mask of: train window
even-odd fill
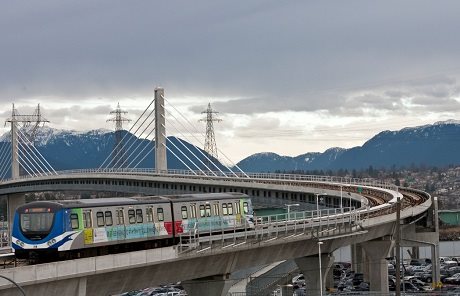
[[[183,219],[187,219],[188,217],[187,207],[186,206],[182,206],[181,209],[182,220]]]
[[[83,212],[83,223],[85,228],[92,228],[92,222],[91,215],[91,211],[87,211]]]
[[[143,223],[143,216],[142,209],[136,209],[136,217],[137,223]]]
[[[190,213],[191,211],[190,217],[192,218],[196,218],[197,216],[196,205],[194,204],[190,206]]]
[[[248,209],[248,202],[243,202],[243,210],[244,214],[248,214],[249,210]]]
[[[104,215],[102,211],[98,211],[96,214],[97,221],[97,225],[98,227],[102,227],[105,226],[104,217]]]
[[[157,212],[158,221],[164,221],[164,217],[163,208],[159,208],[158,207]]]
[[[72,230],[78,229],[79,227],[78,215],[76,214],[71,214],[70,217],[71,222],[71,226]]]
[[[233,215],[233,204],[232,203],[228,203],[228,215]]]
[[[153,209],[152,207],[148,207],[146,210],[146,216],[147,222],[153,222]]]
[[[112,226],[113,224],[112,212],[110,211],[105,211],[105,221],[107,226]]]
[[[117,216],[117,223],[118,225],[122,225],[126,224],[124,222],[124,214],[123,209],[118,209],[116,210]]]
[[[206,217],[211,217],[211,205],[209,204],[208,203],[205,207],[205,211]]]
[[[240,214],[241,210],[240,212],[240,207],[239,202],[235,202],[235,212],[236,214]]]
[[[227,204],[223,203],[222,205],[222,209],[223,215],[228,215],[228,213]]]
[[[219,216],[220,215],[219,212],[219,205],[220,204],[217,203],[213,204],[213,208],[214,214],[215,216]]]
[[[133,209],[129,209],[128,212],[128,219],[130,224],[132,224],[136,223],[135,211]]]
[[[200,205],[200,217],[205,217],[205,209],[204,205]]]

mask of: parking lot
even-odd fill
[[[419,294],[428,294],[433,295],[434,290],[449,293],[446,295],[454,295],[460,292],[460,257],[440,257],[440,282],[433,283],[432,272],[432,265],[430,259],[417,259],[406,261],[400,266],[401,281],[401,291]],[[354,272],[351,268],[351,264],[346,262],[336,262],[333,267],[334,287],[328,287],[328,294],[342,295],[351,294],[366,294],[365,292],[369,291],[369,283],[366,282],[363,274]],[[308,295],[308,287],[305,286],[305,280],[302,274],[298,274],[292,278],[292,290],[294,296],[299,296]],[[388,279],[389,291],[395,291],[396,285],[396,265],[394,260],[388,260],[387,266],[388,268]],[[280,294],[275,291],[274,295]]]

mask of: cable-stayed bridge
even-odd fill
[[[428,245],[432,247],[434,258],[437,252],[436,201],[426,193],[371,180],[361,180],[329,177],[280,174],[252,174],[244,172],[234,165],[228,167],[209,156],[201,149],[188,146],[179,140],[180,147],[174,144],[179,154],[168,148],[166,133],[167,113],[178,121],[179,116],[170,114],[165,107],[164,90],[156,89],[154,99],[127,133],[148,140],[137,144],[128,137],[122,139],[123,147],[103,161],[99,168],[85,170],[55,171],[23,133],[18,120],[12,120],[10,149],[0,150],[0,155],[10,155],[11,161],[0,162],[1,175],[6,175],[4,167],[11,175],[0,182],[0,194],[8,199],[9,221],[16,206],[22,204],[26,193],[48,191],[72,191],[115,192],[119,194],[162,195],[188,193],[241,192],[250,196],[256,205],[284,206],[293,203],[301,205],[303,210],[283,217],[262,217],[257,221],[254,229],[231,234],[207,235],[198,232],[192,237],[183,237],[179,245],[171,247],[15,268],[0,273],[13,278],[27,290],[46,294],[61,289],[62,295],[105,295],[169,282],[186,281],[190,295],[226,295],[230,284],[230,275],[237,270],[294,258],[300,270],[304,272],[313,295],[326,285],[329,268],[333,261],[330,254],[340,246],[352,245],[355,270],[364,272],[374,292],[387,290],[386,260],[395,243],[397,205],[402,205],[400,216],[404,228],[403,243],[408,246]],[[187,170],[168,170],[166,154],[179,160]],[[137,167],[153,151],[155,168],[147,169]],[[0,281],[1,291],[15,296],[14,287],[6,281]],[[185,132],[194,138],[195,133],[187,130],[185,124],[176,130],[185,138]],[[436,265],[433,269],[434,279],[440,278]]]

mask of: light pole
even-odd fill
[[[343,214],[343,194],[342,185],[340,185],[340,205],[341,211]]]
[[[316,199],[317,216],[319,217],[320,216],[319,203],[319,196],[324,196],[328,194],[326,193],[315,193]]]
[[[290,220],[290,207],[297,206],[297,207],[301,205],[299,204],[285,204],[285,205],[287,208],[287,220]]]
[[[319,276],[320,296],[323,296],[323,288],[322,271],[321,252],[321,246],[323,243],[322,241],[318,241],[318,250],[319,268]]]

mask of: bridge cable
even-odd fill
[[[29,175],[30,176],[35,175],[33,176],[38,177],[33,171],[33,169],[31,174],[29,171],[30,170],[27,170],[26,166],[30,169],[31,169],[28,164],[29,163],[25,162],[20,154],[21,153],[17,153],[15,154],[19,157],[18,158],[19,163],[23,168]]]
[[[126,155],[127,151],[129,151],[134,144],[136,144],[136,140],[137,140],[142,137],[144,133],[150,126],[153,121],[154,123],[154,119],[150,121],[150,122],[147,126],[141,133],[140,135],[136,135],[139,130],[150,117],[154,111],[153,109],[149,114],[144,120],[141,124],[136,130],[133,135],[125,144],[126,145],[131,142],[130,146],[126,149],[124,149],[123,154],[122,154],[114,165],[114,167],[117,166],[117,165],[122,158]],[[119,154],[117,152],[117,154],[115,156]],[[130,141],[133,140],[132,142]],[[131,155],[128,157],[129,158]]]
[[[54,169],[49,163],[46,159],[33,144],[22,132],[20,129],[17,129],[30,144],[29,146],[31,146],[38,154],[37,156],[33,150],[32,151],[34,154],[40,162],[46,169],[50,174],[52,170],[56,175],[57,175],[56,171]],[[46,164],[45,164],[41,161],[42,159],[44,160]],[[50,167],[51,171],[49,169]]]
[[[9,149],[9,146],[12,146],[8,143],[10,142],[4,142],[4,147],[6,147],[6,155],[3,156],[5,157],[1,159],[0,164],[0,175],[1,175],[0,179],[4,179],[8,171],[11,166],[11,149]]]
[[[141,157],[141,160],[129,171],[131,172],[136,168],[137,168],[138,165],[148,156],[155,150],[155,146],[153,144],[153,146],[147,153],[147,155],[146,153],[142,159]]]
[[[42,159],[45,161],[54,173],[55,174],[57,174],[54,169],[47,161],[43,156],[28,138],[24,135],[20,129],[17,129],[23,136],[27,141],[29,144],[29,146],[33,148],[39,154],[37,155],[31,148],[31,151],[40,162],[44,168],[45,168],[48,173],[52,173],[51,172],[48,168],[42,161]],[[46,171],[42,169],[44,172]],[[18,142],[20,142],[19,140]],[[38,166],[38,163],[37,164]]]
[[[6,163],[8,164],[6,168],[6,169],[2,175],[1,174],[0,180],[4,180],[6,176],[6,175],[11,167],[11,165],[12,167],[11,162]]]
[[[220,171],[223,175],[227,176],[219,167],[215,165],[213,161],[211,161],[205,153],[195,145],[191,144],[197,151],[201,153],[201,155],[205,157],[210,163]],[[216,176],[217,176],[206,164],[202,162],[202,160],[186,146],[183,142],[184,141],[180,139],[180,144],[184,147],[196,158],[211,172]],[[170,124],[182,137],[186,139],[187,138],[174,124]],[[173,114],[168,111],[168,115],[169,115],[173,117],[176,121],[182,125],[182,127],[186,129],[186,128]],[[179,141],[179,138],[175,137],[178,139]],[[171,123],[170,121],[167,122]]]
[[[142,149],[127,166],[129,168],[131,165],[144,151],[152,142],[147,140],[149,139],[148,138],[155,129],[154,127],[147,135],[146,137],[147,141]],[[122,165],[126,162],[137,149],[143,144],[141,140],[140,142],[137,146],[131,153]],[[147,126],[147,129],[150,125],[154,120]],[[149,153],[148,151],[146,155],[150,154]],[[135,166],[134,168],[136,168]]]
[[[204,171],[189,158],[184,152],[180,149],[168,138],[166,138],[169,143],[175,147],[186,159],[190,162],[200,171],[205,175],[207,175]]]
[[[40,176],[42,175],[40,171],[43,169],[40,166],[36,167],[32,161],[33,160],[36,162],[27,149],[26,145],[22,142],[23,140],[18,133],[18,142],[17,140],[18,146],[18,153],[24,157],[22,158],[21,158],[29,168],[31,170],[34,172],[37,172]],[[23,166],[25,165],[23,164],[22,164]]]
[[[197,175],[197,173],[193,170],[178,157],[174,152],[165,145],[164,145],[167,150],[171,153],[180,161],[194,174]]]
[[[130,150],[133,145],[136,144],[136,138],[138,142],[136,147],[133,149],[129,155],[125,160],[120,166],[121,167],[126,163],[133,154],[135,152],[136,152],[139,147],[139,146],[144,144],[141,138],[145,132],[155,120],[155,118],[153,118],[147,126],[148,127],[145,127],[141,134],[137,137],[138,136],[132,137],[135,139],[131,144],[124,152],[122,156],[123,157],[124,157],[126,153]],[[147,135],[146,138],[148,140],[148,138],[155,129],[154,127]],[[140,153],[142,153],[143,149],[134,159],[133,161],[136,160]],[[118,161],[114,164],[117,165],[119,161]],[[150,142],[149,140],[147,143],[147,146]],[[146,118],[147,119],[149,118],[151,114]],[[142,126],[144,123],[141,125]]]
[[[11,149],[9,149],[10,145],[10,142],[1,142],[2,144],[2,148],[0,154],[0,167],[3,165],[1,164],[7,160],[7,156],[10,152],[11,154]]]
[[[131,133],[132,130],[138,122],[143,116],[145,113],[150,107],[154,102],[156,100],[152,100],[145,110],[143,112],[123,137],[120,142],[119,142],[115,148],[115,149],[120,147],[117,147],[122,143],[126,136]],[[107,160],[110,159],[111,155],[109,155],[100,166],[98,169],[99,170],[103,167]],[[104,167],[107,168],[107,167],[108,166]]]
[[[124,150],[122,154],[114,164],[113,167],[116,167],[121,159],[126,156],[127,150],[128,152],[135,143],[136,145],[136,140],[137,140],[142,137],[142,136],[146,130],[150,127],[151,123],[154,122],[154,119],[150,121],[150,122],[147,126],[141,133],[139,136],[136,135],[140,128],[143,127],[144,123],[149,119],[154,111],[155,110],[152,110],[136,130],[133,135],[125,144],[126,145],[131,142],[130,146],[126,149],[122,149]],[[120,151],[119,151],[115,154],[114,158],[118,156]],[[132,151],[129,157],[128,155],[128,160],[131,155],[132,155]],[[121,167],[124,163],[123,161],[123,164],[119,166]],[[133,140],[132,142],[130,141]]]
[[[200,149],[195,145],[192,144],[192,145],[197,151],[201,153],[201,155],[205,157],[216,169],[225,176],[228,177],[214,162]],[[193,135],[182,122],[177,119],[173,114],[168,111],[168,115],[172,116],[181,126],[191,134]],[[181,132],[172,124],[173,127],[186,139],[188,138]],[[202,160],[191,151],[187,148],[195,157],[196,158],[201,161]],[[208,170],[212,172],[213,172],[209,167],[205,165]],[[229,168],[224,165],[229,171],[233,173],[230,168]],[[186,147],[185,144],[182,143],[183,146]],[[213,174],[217,176],[215,173]],[[199,141],[198,138],[197,141]]]
[[[174,136],[184,148],[188,150],[198,161],[200,161],[203,166],[206,167],[207,170],[216,176],[218,175],[208,167],[198,156],[194,153],[184,144],[182,139],[179,138]],[[204,153],[194,145],[192,144],[193,147],[198,151],[210,162],[212,161],[207,157],[205,153]],[[182,135],[185,139],[186,138],[182,132],[173,125],[172,125],[178,133]],[[226,176],[226,174],[225,173],[221,171],[219,167],[216,168],[220,171],[220,172]],[[175,115],[169,114],[173,117],[177,120],[174,116]]]
[[[174,105],[170,103],[167,99],[163,97],[164,100],[185,120],[189,125],[190,126],[194,127],[186,117],[174,107]],[[245,176],[248,178],[249,178],[249,176],[228,158],[225,153],[224,153],[219,149],[218,148],[219,153],[220,153],[232,164]],[[240,177],[232,171],[228,166],[224,165],[231,173],[237,177]],[[194,135],[194,133],[189,133],[202,145],[204,144],[198,139]],[[202,133],[195,128],[195,130],[198,132],[196,133],[202,134]]]
[[[31,155],[34,153],[32,149],[31,151],[30,145],[25,144],[23,143],[24,139],[19,136],[18,139],[20,139],[20,141],[18,141],[18,148],[22,148],[23,149],[18,149],[19,152],[21,152],[29,163],[35,170],[37,172],[41,175],[40,171],[44,173],[47,176],[49,172],[45,166],[45,170],[37,161],[36,158],[40,160],[36,155]]]
[[[32,162],[30,153],[26,150],[26,148],[23,143],[22,144],[19,140],[18,143],[20,147],[18,147],[19,154],[24,156],[25,160],[22,158],[21,158],[32,171],[38,173],[42,177],[41,168],[37,168]],[[29,156],[28,158],[26,154],[26,152]]]

